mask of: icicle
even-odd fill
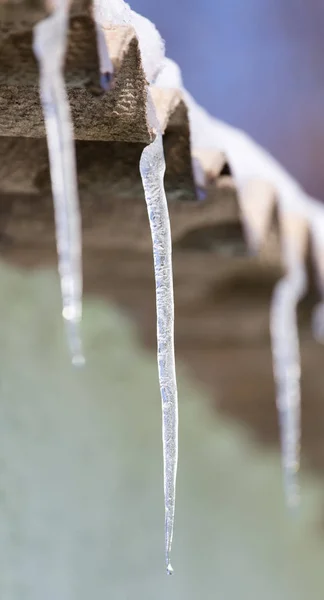
[[[84,363],[79,329],[82,313],[82,256],[81,219],[78,200],[76,165],[71,117],[68,101],[65,89],[63,71],[68,29],[68,1],[61,0],[51,16],[37,24],[34,30],[34,52],[39,62],[40,74],[40,94],[46,128],[55,216],[57,245],[63,307],[62,314],[67,326],[67,333],[73,364],[80,365]]]
[[[306,270],[303,261],[298,257],[298,253],[291,246],[286,254],[287,274],[276,285],[271,302],[270,315],[270,328],[272,343],[273,366],[276,388],[276,397],[280,428],[282,452],[282,458],[285,494],[288,507],[296,507],[299,502],[299,493],[298,474],[300,459],[301,413],[300,377],[301,371],[297,316],[297,305],[306,292],[307,284]]]
[[[111,59],[109,53],[103,29],[96,22],[96,27],[97,45],[98,53],[100,68],[100,83],[102,88],[106,93],[110,89],[113,79],[114,71],[114,67]]]
[[[318,289],[320,290],[322,299],[313,310],[312,321],[312,329],[314,337],[319,343],[324,344],[324,263],[323,259],[324,253],[324,219],[323,206],[317,201],[311,199],[310,212],[310,222],[313,245],[313,259],[315,260],[317,276]]]
[[[172,574],[173,570],[170,561],[174,522],[177,466],[178,456],[178,405],[174,348],[174,312],[171,235],[167,201],[164,188],[164,182],[165,164],[162,137],[155,119],[152,115],[156,126],[155,130],[156,136],[154,141],[143,150],[140,162],[140,169],[147,206],[152,238],[156,287],[158,365],[162,407],[162,415],[163,423],[162,428],[164,463],[165,526],[165,546],[167,570],[168,574]],[[153,113],[154,109],[149,99],[148,110]]]
[[[324,302],[322,301],[316,305],[313,311],[312,318],[312,330],[314,338],[316,341],[322,344],[324,343]]]

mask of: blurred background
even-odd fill
[[[87,298],[84,312],[83,333],[87,362],[85,369],[77,370],[71,366],[60,316],[60,292],[55,272],[20,273],[1,266],[2,291],[0,298],[1,320],[0,369],[1,392],[0,413],[0,593],[3,600],[49,600],[128,599],[187,600],[223,598],[227,600],[322,599],[324,580],[324,537],[321,531],[322,482],[306,473],[302,479],[302,505],[297,515],[289,515],[284,505],[278,449],[257,444],[250,430],[221,415],[186,367],[178,359],[178,375],[180,406],[180,450],[176,525],[172,560],[175,571],[172,577],[166,576],[164,558],[161,416],[155,355],[144,350],[137,329],[125,314],[109,303]],[[214,399],[218,401],[221,391],[214,385]],[[214,369],[220,373],[216,356]]]
[[[320,198],[324,197],[324,173],[322,167],[322,147],[324,132],[323,107],[324,84],[323,51],[324,6],[321,0],[235,0],[175,0],[166,0],[159,2],[152,0],[132,0],[131,6],[154,21],[165,39],[168,55],[179,63],[183,72],[185,85],[192,93],[210,112],[236,126],[244,129],[276,156],[307,189],[309,193]]]
[[[258,295],[258,284],[242,303],[216,304],[214,289],[203,295],[205,255],[187,258],[187,269],[175,257],[176,298],[186,285],[183,303],[177,305],[176,326],[180,408],[180,442],[178,496],[173,558],[174,577],[165,575],[164,554],[161,417],[155,350],[155,312],[151,257],[134,257],[129,253],[99,256],[100,267],[93,262],[92,285],[99,293],[86,295],[83,328],[87,366],[78,372],[71,367],[62,323],[59,285],[55,269],[27,272],[2,264],[0,270],[0,566],[0,600],[138,600],[211,600],[218,597],[227,600],[322,600],[324,583],[323,482],[324,447],[323,378],[323,351],[311,341],[310,330],[304,327],[303,354],[305,376],[302,490],[302,505],[296,515],[288,515],[284,504],[269,342],[268,336],[258,337],[253,318],[268,332],[269,290]],[[324,6],[321,0],[195,0],[133,0],[132,7],[153,20],[166,40],[168,54],[181,65],[186,86],[209,111],[250,133],[279,159],[311,193],[324,198],[322,161],[324,73]],[[240,315],[251,326],[244,344],[218,345],[213,327],[223,315]],[[228,317],[228,329],[236,329]]]

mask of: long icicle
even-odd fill
[[[271,302],[270,315],[270,328],[272,343],[273,365],[276,388],[276,397],[281,439],[284,486],[286,501],[289,508],[298,507],[300,494],[299,490],[298,475],[300,460],[301,417],[301,406],[300,377],[301,371],[297,316],[297,307],[298,303],[304,295],[307,287],[307,279],[305,265],[298,259],[294,261],[287,261],[288,272],[276,285]]]
[[[167,201],[164,186],[165,163],[162,136],[157,125],[156,118],[152,117],[155,123],[155,140],[143,150],[140,162],[140,168],[152,237],[156,290],[157,330],[157,351],[159,378],[162,406],[162,429],[164,468],[165,526],[165,548],[167,571],[169,575],[173,573],[170,559],[172,543],[175,511],[176,481],[178,456],[178,402],[175,364],[174,341],[174,310],[171,232]],[[149,97],[149,112],[153,113],[154,109]]]
[[[77,185],[77,177],[73,130],[68,99],[65,89],[63,70],[67,43],[69,4],[67,0],[59,0],[53,14],[36,25],[34,29],[34,52],[39,62],[40,74],[40,94],[45,123],[50,164],[51,180],[55,214],[57,246],[63,308],[62,312],[67,328],[67,335],[73,364],[80,365],[84,363],[80,333],[79,329],[82,315],[82,245],[81,222]]]

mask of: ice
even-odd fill
[[[287,206],[294,208],[298,205],[304,204],[306,195],[298,184],[274,158],[245,133],[209,115],[206,110],[199,106],[188,92],[183,90],[185,100],[188,105],[192,146],[198,149],[217,149],[225,154],[236,182],[239,188],[246,182],[253,178],[258,178],[270,183],[278,190],[278,198]]]
[[[306,291],[307,282],[305,269],[302,260],[297,260],[292,246],[292,257],[286,265],[288,269],[287,275],[276,285],[271,304],[271,329],[273,364],[276,386],[276,398],[280,424],[282,445],[282,459],[287,502],[289,506],[296,505],[298,501],[298,491],[297,474],[299,466],[300,440],[301,425],[300,420],[300,363],[297,321],[297,304]],[[165,59],[163,68],[157,80],[157,85],[164,87],[177,87],[181,88],[188,107],[192,148],[197,149],[217,149],[225,154],[234,177],[240,196],[246,184],[255,179],[271,184],[277,195],[277,199],[282,210],[297,210],[307,215],[309,203],[308,198],[296,181],[289,175],[273,157],[244,133],[210,116],[191,96],[183,87],[179,67],[172,61]],[[193,169],[196,185],[201,187],[203,180],[203,174],[199,165],[193,161]],[[254,232],[249,230],[248,220],[244,220],[248,239],[255,239]],[[324,310],[321,306],[317,313],[323,316]],[[324,291],[324,272],[323,274],[323,293]]]
[[[307,284],[306,272],[303,261],[304,257],[298,257],[293,247],[288,250],[287,274],[275,287],[271,304],[270,326],[272,343],[273,365],[276,387],[276,400],[281,432],[282,458],[285,493],[288,506],[297,506],[299,495],[297,475],[299,467],[301,426],[300,359],[297,318],[297,304],[306,292]],[[228,161],[239,191],[239,199],[245,185],[254,179],[269,183],[275,190],[280,209],[286,211],[296,211],[307,216],[309,211],[309,199],[297,182],[286,172],[276,160],[246,134],[212,117],[194,101],[195,100],[183,89],[184,97],[188,105],[192,144],[194,148],[212,148],[224,152]],[[254,232],[250,231],[246,220],[248,240],[254,239]],[[194,172],[196,180],[202,177],[197,169]],[[323,317],[323,309],[318,313]]]
[[[281,279],[276,286],[272,297],[270,313],[270,328],[272,343],[273,366],[276,388],[276,400],[279,420],[285,495],[288,507],[294,507],[298,505],[299,499],[298,473],[300,460],[301,410],[300,376],[301,372],[297,317],[297,305],[306,292],[307,284],[305,265],[297,261],[291,265],[286,276]]]
[[[108,89],[113,67],[105,41],[104,28],[110,25],[133,26],[138,37],[143,66],[148,83],[161,87],[181,89],[188,107],[192,147],[196,149],[216,149],[225,153],[240,194],[244,185],[254,178],[270,183],[276,191],[279,204],[282,210],[300,210],[307,215],[309,200],[299,185],[274,158],[244,133],[212,117],[196,103],[183,86],[180,69],[173,61],[165,57],[163,40],[153,24],[147,19],[135,13],[124,0],[94,0],[94,12],[97,26],[100,67]],[[40,62],[41,78],[41,94],[47,130],[53,192],[55,207],[64,317],[71,326],[69,339],[74,356],[82,357],[80,337],[77,330],[81,316],[81,303],[82,289],[80,216],[78,208],[72,128],[62,73],[65,50],[67,21],[67,9],[60,4],[52,17],[41,23],[35,30],[35,50]],[[162,404],[165,508],[165,537],[167,573],[172,574],[170,559],[174,523],[176,482],[178,452],[178,406],[174,346],[174,314],[171,236],[167,202],[164,187],[165,164],[161,131],[157,122],[153,105],[148,91],[148,117],[155,134],[155,140],[143,150],[140,167],[152,236],[156,289],[158,365]],[[307,283],[304,264],[292,250],[287,266],[287,275],[276,285],[271,306],[271,330],[274,370],[277,392],[277,404],[281,429],[283,470],[288,505],[296,505],[298,497],[297,473],[299,465],[300,439],[300,362],[296,310],[298,302],[305,292]],[[201,186],[203,175],[198,164],[194,170],[196,184]],[[317,313],[317,321],[323,318],[324,309],[322,304]],[[322,279],[324,296],[324,273]]]
[[[111,75],[113,74],[114,70],[113,64],[109,55],[107,44],[105,38],[103,29],[96,23],[97,44],[100,70],[101,73],[105,74],[109,73]]]
[[[94,12],[97,23],[101,28],[111,25],[133,26],[138,38],[144,72],[149,83],[154,82],[162,66],[164,55],[164,43],[159,33],[154,25],[146,18],[133,11],[127,3],[122,0],[94,0]]]
[[[312,318],[312,327],[314,338],[319,342],[323,344],[324,342],[324,214],[323,205],[314,199],[310,199],[310,227],[312,238],[312,260],[314,260],[316,265],[317,279],[318,288],[321,294],[322,299],[320,303],[315,307]]]
[[[156,79],[155,84],[158,87],[165,88],[178,89],[182,89],[183,85],[181,71],[179,66],[174,61],[167,57],[165,57],[162,64],[162,67]]]
[[[238,189],[240,200],[246,184],[255,179],[270,184],[275,193],[281,210],[302,212],[307,217],[309,209],[309,199],[300,186],[274,158],[242,131],[236,129],[211,116],[197,104],[190,94],[184,89],[180,69],[175,62],[165,57],[163,43],[154,26],[145,19],[133,12],[123,0],[111,0],[107,3],[97,0],[98,15],[101,11],[100,21],[134,26],[139,39],[141,54],[148,82],[164,88],[175,88],[181,90],[188,109],[192,149],[214,149],[224,153],[229,164]],[[274,370],[277,389],[277,403],[281,426],[283,461],[287,497],[289,505],[295,503],[297,492],[296,474],[299,462],[300,420],[300,361],[296,311],[298,302],[306,290],[307,282],[302,258],[295,256],[295,260],[286,264],[288,270],[287,274],[277,285],[274,292],[271,309],[271,331],[273,350]],[[152,228],[156,218],[150,208],[150,198],[165,198],[161,176],[164,171],[162,140],[159,133],[154,141],[142,154],[141,169]],[[193,171],[197,187],[201,188],[204,181],[204,175],[199,164],[193,160]],[[320,325],[324,331],[324,303],[318,307],[314,321],[319,333]],[[155,250],[155,260],[158,304],[161,296],[159,290],[159,268],[165,264],[158,259]],[[252,231],[247,231],[247,238],[252,241],[255,237]],[[165,267],[167,273],[171,274],[171,262]],[[245,226],[249,229],[249,222],[245,218]],[[161,230],[170,231],[160,224]],[[324,296],[324,272],[322,276]],[[155,169],[159,174],[156,180]],[[165,287],[170,293],[171,288]]]
[[[82,315],[82,253],[81,220],[78,197],[75,154],[71,116],[63,76],[64,61],[66,49],[68,25],[68,2],[61,1],[57,5],[52,15],[36,25],[34,29],[34,52],[39,62],[40,76],[40,94],[46,130],[56,227],[56,233],[59,269],[63,307],[62,313],[67,327],[67,333],[73,364],[80,365],[84,362],[79,329]]]
[[[165,163],[162,136],[151,97],[148,91],[147,113],[149,122],[155,135],[154,141],[143,150],[140,162],[140,172],[142,178],[152,237],[156,290],[158,366],[162,406],[162,427],[164,470],[165,520],[165,545],[167,572],[172,573],[170,558],[174,524],[176,481],[178,453],[178,405],[174,349],[174,312],[171,233],[167,202],[164,187]],[[143,68],[149,85],[155,81],[162,67],[164,56],[164,43],[154,25],[147,19],[135,13],[124,0],[94,0],[94,13],[98,31],[99,47],[104,39],[105,27],[116,25],[133,27],[138,38]],[[108,65],[107,47],[100,49],[101,63],[101,71],[104,72],[103,64]],[[112,64],[109,72],[112,72]]]
[[[162,136],[159,130],[152,103],[149,97],[148,112],[151,123],[155,128],[156,137],[154,141],[143,150],[140,162],[140,169],[147,207],[152,238],[156,289],[157,331],[157,353],[159,377],[162,406],[162,430],[164,465],[165,527],[165,547],[167,571],[169,575],[173,572],[170,561],[173,534],[175,510],[176,482],[178,455],[178,402],[175,363],[174,338],[174,311],[171,233],[167,201],[164,186],[165,163]]]

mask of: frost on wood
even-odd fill
[[[140,162],[140,172],[142,178],[152,237],[156,291],[157,331],[157,352],[159,377],[162,405],[162,430],[164,461],[165,528],[165,545],[167,570],[170,575],[173,571],[170,560],[173,533],[175,509],[176,481],[178,454],[178,404],[175,365],[174,340],[174,311],[171,233],[167,202],[164,187],[165,162],[161,132],[156,131],[156,139],[143,150]]]
[[[81,222],[77,187],[76,164],[72,125],[70,111],[64,83],[63,71],[67,40],[68,20],[68,2],[61,1],[52,15],[34,27],[34,52],[39,62],[40,76],[40,96],[43,109],[46,131],[55,214],[57,246],[63,308],[62,314],[67,326],[67,334],[73,363],[79,365],[84,362],[79,331],[82,313],[82,255]]]

